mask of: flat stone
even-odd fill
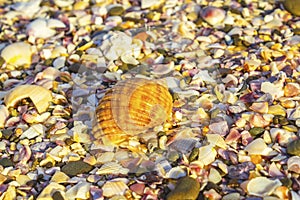
[[[85,162],[81,160],[77,161],[73,161],[68,163],[62,167],[62,172],[70,176],[75,176],[79,174],[87,173],[93,169],[93,166],[92,166]]]
[[[0,160],[0,166],[1,164],[4,168],[7,167],[13,166],[15,164],[8,158],[3,158],[1,159]]]
[[[300,0],[287,0],[283,1],[283,4],[286,10],[293,14],[293,15],[300,16]]]

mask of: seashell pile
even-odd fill
[[[104,137],[109,141],[115,144],[121,143],[130,137],[138,134],[149,129],[159,125],[171,119],[172,109],[173,106],[172,101],[172,97],[168,90],[168,88],[157,81],[140,78],[135,78],[118,82],[112,89],[108,91],[100,101],[96,110],[97,122],[99,126],[99,132],[95,133],[95,138],[100,138]]]

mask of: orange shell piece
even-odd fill
[[[100,129],[94,135],[96,139],[105,137],[110,143],[117,144],[127,140],[130,136],[137,135],[142,132],[154,127],[162,124],[171,118],[173,104],[172,97],[169,92],[167,87],[157,81],[139,78],[134,78],[118,82],[115,87],[108,91],[100,101],[96,111],[97,122]]]

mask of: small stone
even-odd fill
[[[89,195],[89,190],[91,186],[91,183],[84,182],[80,182],[75,185],[67,190],[65,194],[67,200],[68,199],[89,199],[90,193]]]
[[[113,16],[119,16],[123,14],[124,12],[124,8],[122,6],[116,5],[118,6],[114,6],[108,10],[108,15]]]
[[[278,115],[282,116],[286,116],[286,112],[284,108],[280,105],[274,105],[270,106],[268,110],[268,114]]]
[[[257,136],[261,134],[265,131],[265,129],[260,127],[254,127],[249,130],[249,131],[252,136]]]
[[[296,139],[298,140],[295,140],[287,144],[287,153],[291,155],[293,155],[300,156],[300,139]]]
[[[50,181],[53,182],[59,183],[63,183],[67,182],[70,178],[64,173],[60,171],[56,171],[54,175],[52,177]]]
[[[177,183],[174,190],[172,191],[168,194],[166,199],[169,200],[173,200],[192,199],[197,199],[200,189],[200,184],[196,179],[189,177],[183,177],[185,178],[181,178]]]
[[[68,163],[62,167],[62,172],[70,176],[75,176],[79,174],[87,173],[93,169],[93,166],[89,165],[89,164],[84,162],[80,160],[78,161],[73,161]]]
[[[13,166],[14,164],[10,159],[6,158],[2,158],[1,160],[0,158],[0,165],[4,167],[4,168],[7,167]]]

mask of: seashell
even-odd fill
[[[111,197],[117,195],[123,195],[127,189],[129,189],[127,185],[122,181],[117,180],[113,180],[105,183],[102,188],[103,194],[103,196],[107,197]]]
[[[10,107],[14,107],[19,101],[25,98],[30,98],[39,113],[42,113],[46,111],[49,106],[49,103],[52,99],[52,92],[40,86],[32,85],[20,85],[15,88],[9,93],[5,96],[4,101],[4,102],[8,108]]]
[[[99,138],[105,136],[103,142],[107,141],[116,144],[126,140],[131,136],[137,135],[142,132],[161,124],[171,118],[172,106],[172,97],[165,86],[155,81],[139,78],[135,78],[119,82],[113,89],[109,90],[100,102],[96,110],[97,120],[100,130],[95,131],[95,138]]]
[[[53,36],[57,33],[56,29],[62,29],[66,28],[66,25],[61,21],[57,19],[47,19],[40,18],[36,19],[30,23],[28,25],[26,28],[26,33],[30,36],[31,36],[35,38],[39,38],[46,39]]]
[[[287,164],[288,170],[296,173],[300,174],[300,157],[298,156],[293,156],[289,158],[287,162]]]
[[[247,190],[250,195],[253,195],[261,197],[266,196],[272,194],[275,190],[277,188],[280,186],[281,186],[281,182],[278,179],[272,180],[265,177],[257,177],[250,180],[247,186]]]
[[[67,190],[65,194],[67,200],[68,199],[88,199],[90,197],[89,192],[91,185],[91,183],[83,182],[84,181],[80,182],[75,185]]]
[[[245,147],[245,151],[247,151],[249,155],[269,155],[272,150],[271,148],[267,146],[262,138],[257,138]]]
[[[52,182],[48,184],[42,191],[37,198],[38,199],[52,199],[52,194],[56,191],[64,191],[65,189],[65,187],[57,183],[53,182]]]
[[[2,105],[0,105],[0,128],[3,128],[5,124],[5,122],[9,115],[9,112],[6,106]]]
[[[9,45],[3,49],[1,53],[1,57],[3,57],[6,62],[7,63],[11,65],[18,66],[25,66],[26,68],[30,66],[31,62],[32,52],[31,45],[28,44],[24,42],[18,42]]]
[[[226,13],[225,11],[219,8],[213,6],[209,6],[200,11],[201,17],[207,22],[212,25],[215,25],[220,23],[225,19]]]

